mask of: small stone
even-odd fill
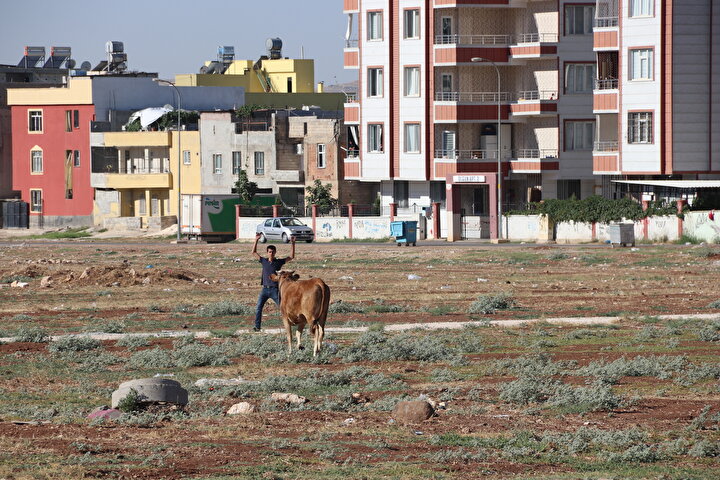
[[[43,288],[48,288],[51,286],[52,282],[52,280],[50,276],[45,276],[41,278],[40,286]]]
[[[92,419],[104,419],[113,420],[119,418],[124,414],[120,410],[114,409],[105,405],[95,409],[89,414],[88,414],[87,418]]]
[[[405,425],[412,424],[418,424],[432,417],[435,412],[431,405],[426,400],[416,400],[414,401],[402,401],[397,404],[392,415],[395,420],[400,423]]]
[[[249,414],[255,412],[255,407],[251,404],[247,402],[241,402],[231,406],[227,411],[227,415]]]

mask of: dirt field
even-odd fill
[[[602,246],[476,246],[437,244],[415,247],[363,244],[298,244],[296,261],[288,265],[304,276],[322,277],[331,288],[334,305],[327,326],[370,326],[366,334],[327,334],[324,354],[314,361],[307,351],[286,356],[282,337],[234,332],[251,327],[261,269],[249,254],[251,244],[179,245],[141,240],[95,242],[81,240],[60,242],[8,241],[0,249],[0,337],[19,336],[21,340],[0,345],[0,479],[43,478],[407,478],[718,478],[720,451],[720,321],[685,319],[692,314],[720,314],[720,247],[643,244],[636,249]],[[123,380],[170,374],[190,391],[190,402],[184,412],[151,411],[125,415],[120,421],[92,422],[84,418],[93,408],[110,402],[110,395]],[[559,317],[622,317],[612,326],[555,326],[545,323],[518,328],[482,327],[453,331],[382,333],[382,324],[544,318]],[[150,334],[166,331],[212,331],[215,338],[200,340],[153,338],[88,345],[47,343],[42,336],[94,332]],[[446,406],[420,425],[406,425],[391,418],[395,403],[424,395]],[[309,399],[301,405],[276,404],[269,399],[271,392],[292,392]],[[247,380],[239,386],[194,386],[199,378]],[[255,405],[254,414],[225,416],[228,407],[243,400]],[[267,305],[264,328],[281,326],[275,305]],[[279,244],[279,256],[286,255],[290,247]]]

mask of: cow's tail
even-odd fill
[[[311,333],[314,334],[317,328],[317,324],[320,323],[324,327],[327,317],[330,299],[330,291],[328,286],[324,282],[321,286],[322,297],[320,314],[313,321],[311,327]]]

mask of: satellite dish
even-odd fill
[[[76,65],[76,61],[73,59],[69,59],[66,61],[66,65],[68,69],[74,69]]]
[[[91,70],[92,66],[92,64],[88,61],[83,61],[80,66],[80,69],[86,71]]]

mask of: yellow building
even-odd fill
[[[179,140],[177,131],[140,131],[135,132],[104,132],[102,142],[96,143],[96,148],[102,143],[102,156],[106,165],[106,172],[92,172],[91,184],[95,189],[108,194],[96,194],[94,214],[96,224],[103,224],[106,220],[119,217],[133,218],[143,228],[155,223],[164,229],[163,218],[178,215],[177,171],[180,163],[181,192],[185,194],[200,194],[200,137],[198,131],[181,131]],[[100,162],[100,152],[98,152],[96,164]],[[168,224],[174,223],[174,219],[167,219]]]
[[[177,86],[238,86],[245,88],[246,93],[311,93],[315,92],[314,67],[314,59],[282,59],[263,59],[256,62],[251,60],[235,60],[228,64],[227,68],[221,73],[179,74],[175,76],[175,82]],[[214,62],[205,62],[205,67],[211,67]]]

